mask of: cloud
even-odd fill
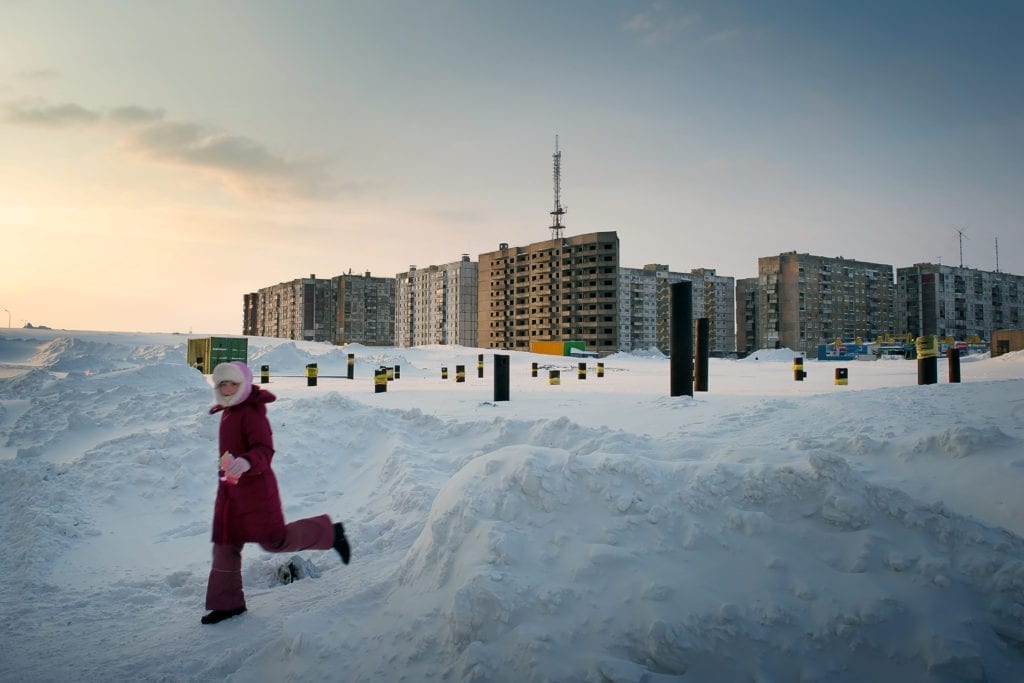
[[[133,105],[116,107],[108,111],[107,115],[110,120],[115,123],[127,125],[146,124],[162,120],[164,117],[164,111],[160,109],[149,109]]]
[[[699,23],[699,17],[693,14],[679,15],[675,14],[671,8],[660,2],[653,5],[649,10],[638,13],[634,15],[624,23],[623,29],[638,36],[642,43],[653,45],[672,42],[678,36]]]
[[[102,118],[100,114],[73,103],[50,105],[37,100],[8,103],[4,108],[4,117],[6,121],[15,125],[46,128],[60,128],[72,126],[93,124]]]
[[[213,174],[230,187],[244,194],[266,198],[285,199],[289,198],[322,199],[335,195],[342,189],[332,183],[325,162],[313,160],[294,161],[286,159],[271,152],[264,145],[245,137],[209,130],[192,122],[158,121],[136,131],[126,139],[123,146],[131,152],[157,162],[198,169]]]
[[[109,124],[106,130],[121,136],[120,145],[122,150],[151,161],[202,171],[213,176],[235,192],[263,199],[324,199],[355,190],[354,186],[337,184],[331,177],[326,159],[291,160],[275,153],[259,142],[245,137],[212,130],[194,123],[169,120],[162,109],[128,105],[113,107],[103,113],[73,103],[49,104],[40,99],[6,103],[2,109],[4,121],[13,125],[52,129]]]
[[[48,80],[57,76],[57,70],[43,68],[45,69],[38,69],[21,71],[15,74],[15,77],[25,80]]]

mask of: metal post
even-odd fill
[[[484,354],[478,354],[477,368],[478,372],[478,378],[484,378]]]
[[[350,380],[354,379],[355,354],[349,353],[347,356],[347,378]]]
[[[670,392],[672,397],[684,395],[693,396],[693,332],[692,309],[692,282],[684,282],[672,283],[671,288]]]
[[[509,401],[509,390],[510,383],[509,374],[510,356],[503,354],[494,354],[494,401]]]
[[[709,348],[710,321],[707,317],[697,319],[696,334],[696,352],[695,373],[696,391],[708,392]]]
[[[918,370],[918,385],[925,385],[937,383],[937,367],[938,343],[936,335],[923,335],[918,337],[916,343]]]
[[[949,383],[961,383],[960,360],[959,350],[954,347],[956,346],[950,346],[947,350],[948,376]]]
[[[269,371],[270,371],[269,365],[261,365],[261,378],[260,383],[263,384],[269,383],[270,379]]]

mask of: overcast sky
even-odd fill
[[[77,329],[240,333],[243,294],[293,278],[369,271],[380,277],[498,249],[548,239],[553,200],[552,155],[559,136],[566,234],[617,230],[623,267],[662,262],[678,272],[704,267],[738,278],[756,275],[758,257],[793,251],[903,266],[925,261],[959,265],[962,230],[963,265],[990,270],[998,270],[1024,274],[1024,2],[907,1],[813,2],[439,0],[291,2],[0,1],[0,322]]]

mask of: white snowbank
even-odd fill
[[[913,360],[852,365],[849,386],[834,386],[831,364],[807,360],[808,380],[794,383],[789,365],[711,359],[710,393],[668,397],[668,359],[617,354],[604,360],[606,377],[576,380],[577,360],[511,353],[511,401],[494,402],[490,351],[483,380],[476,377],[477,349],[449,346],[414,349],[346,348],[250,338],[250,366],[270,363],[277,402],[269,406],[287,518],[328,512],[345,523],[353,543],[353,562],[343,567],[333,551],[300,553],[304,579],[281,586],[276,571],[293,557],[246,548],[244,567],[249,613],[216,626],[200,626],[210,550],[209,524],[216,481],[216,420],[205,413],[211,398],[207,379],[184,365],[185,337],[18,330],[0,340],[0,536],[11,573],[0,589],[4,628],[0,644],[0,680],[605,681],[864,680],[1015,681],[1024,673],[1024,459],[1021,455],[1024,354],[974,361],[963,368],[963,383],[917,386]],[[327,377],[308,388],[302,368],[315,361],[322,376],[344,376],[348,353],[357,353],[356,381]],[[372,368],[398,363],[403,377],[374,394]],[[534,361],[565,369],[559,386],[529,375]],[[793,351],[772,351],[764,360],[793,361]],[[466,365],[466,382],[454,382],[454,365]]]

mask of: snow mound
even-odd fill
[[[795,357],[806,357],[804,353],[796,352],[787,348],[779,349],[761,349],[750,353],[740,362],[783,362],[792,363]]]

